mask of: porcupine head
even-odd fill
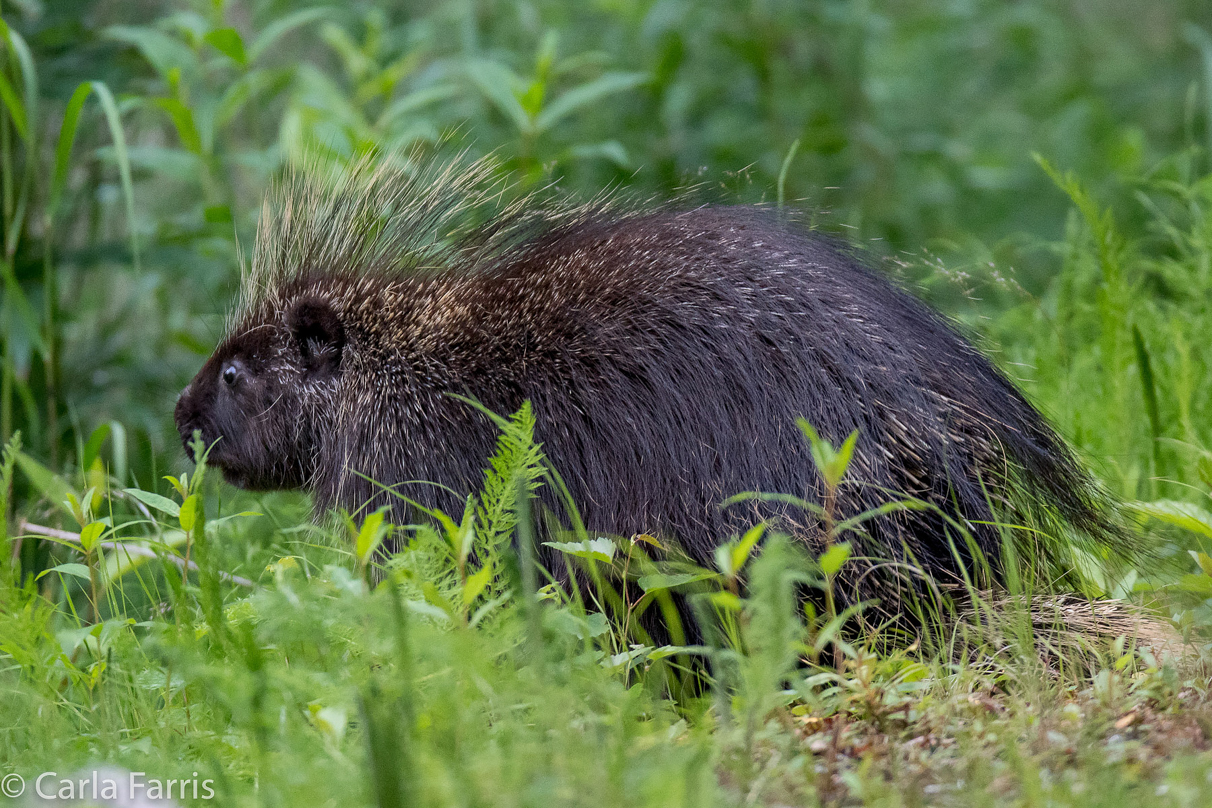
[[[527,204],[503,205],[492,165],[485,161],[416,167],[405,158],[375,159],[338,172],[330,181],[314,166],[291,175],[273,190],[263,208],[252,261],[242,277],[241,299],[229,318],[224,339],[179,397],[174,418],[188,454],[195,431],[209,449],[208,464],[221,470],[228,482],[250,490],[307,488],[317,492],[317,506],[362,504],[351,490],[375,490],[363,474],[381,465],[374,456],[407,436],[362,434],[356,447],[348,445],[348,436],[371,419],[381,420],[381,432],[396,432],[401,426],[374,407],[375,392],[391,382],[392,347],[403,341],[402,329],[425,327],[408,319],[406,297],[428,270],[477,265],[526,230]],[[509,221],[508,233],[485,225],[483,209],[495,204],[494,221]]]

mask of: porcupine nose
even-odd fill
[[[194,394],[194,385],[191,383],[184,388],[179,396],[174,412],[174,418],[186,455],[194,460],[191,445],[194,431],[201,428],[198,408]]]

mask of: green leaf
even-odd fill
[[[214,111],[212,125],[215,130],[222,129],[241,111],[248,102],[262,92],[284,90],[291,82],[293,75],[291,71],[260,69],[245,73],[226,87]]]
[[[110,435],[112,428],[109,423],[104,423],[94,429],[84,447],[81,466],[86,469],[91,467],[94,461],[99,455],[101,447],[106,439]]]
[[[48,203],[47,216],[52,219],[57,211],[67,179],[71,155],[84,105],[92,91],[92,84],[87,81],[77,86],[66,107],[55,150],[55,160]]]
[[[851,554],[851,545],[847,542],[841,542],[830,547],[819,557],[818,562],[824,574],[828,576],[834,576],[849,558]]]
[[[766,523],[760,523],[748,530],[742,539],[731,550],[731,565],[730,574],[735,575],[742,569],[749,559],[755,546],[765,532]]]
[[[430,581],[425,581],[422,585],[422,590],[425,601],[441,610],[444,614],[452,620],[458,620],[458,615],[452,604],[444,597],[441,594],[434,583]]]
[[[0,99],[9,113],[10,119],[18,135],[22,141],[28,141],[28,129],[25,108],[15,89],[1,70],[0,73]]]
[[[600,101],[607,96],[631,89],[645,82],[648,77],[643,73],[632,73],[610,72],[595,80],[575,87],[563,93],[538,114],[534,121],[535,131],[543,132],[564,118],[582,108]]]
[[[37,106],[39,96],[35,63],[31,53],[23,37],[0,19],[0,35],[17,58],[22,78],[24,98],[18,104],[23,125],[18,127],[19,135],[27,142],[32,138],[33,132],[29,131],[27,122],[31,120],[36,123],[38,116]],[[10,107],[10,113],[16,127],[18,114],[15,107]],[[17,100],[15,91],[5,78],[4,82],[12,93],[13,101]],[[9,106],[9,100],[6,96],[4,103]]]
[[[568,152],[569,158],[581,160],[604,159],[612,163],[619,168],[626,169],[630,167],[630,162],[626,148],[619,141],[611,139],[597,143],[573,145]]]
[[[736,594],[726,591],[712,592],[708,597],[709,601],[718,608],[726,611],[739,612],[743,609],[743,602]]]
[[[123,492],[148,506],[164,513],[172,517],[180,517],[181,507],[172,500],[160,495],[134,488],[125,488]]]
[[[159,98],[155,103],[169,114],[183,146],[191,152],[201,155],[203,151],[203,145],[195,123],[192,110],[176,98]]]
[[[90,85],[100,101],[111,135],[124,197],[130,235],[133,262],[136,270],[140,269],[141,264],[135,227],[135,218],[133,184],[131,179],[130,162],[120,115],[114,97],[106,84],[95,80]]]
[[[125,428],[118,420],[110,421],[111,433],[110,445],[112,461],[111,468],[112,475],[120,484],[126,479],[127,465],[127,445]]]
[[[16,462],[26,477],[38,492],[51,503],[60,507],[72,494],[70,485],[60,476],[51,471],[37,461],[22,452],[17,452],[16,457]],[[71,515],[71,509],[67,508],[67,512]]]
[[[180,479],[170,475],[162,477],[171,484],[176,492],[184,499],[188,494],[188,481],[187,474],[183,473]]]
[[[242,38],[236,29],[228,27],[214,30],[204,36],[203,41],[222,53],[241,66],[246,66],[248,61]]]
[[[457,556],[459,563],[465,562],[470,555],[475,542],[475,498],[469,495],[466,501],[464,514],[457,533],[458,541]]]
[[[192,531],[197,521],[198,511],[200,504],[200,499],[198,494],[191,494],[182,504],[179,511],[178,516],[179,521],[182,528],[187,533]]]
[[[1159,500],[1151,502],[1138,502],[1128,505],[1132,510],[1163,522],[1183,528],[1212,539],[1212,513],[1196,505],[1179,501]]]
[[[501,64],[485,60],[477,60],[467,67],[467,72],[472,81],[485,97],[521,132],[530,132],[532,128],[531,119],[515,93],[515,89],[521,82],[513,72]]]
[[[1195,559],[1200,569],[1208,576],[1212,576],[1212,558],[1208,554],[1201,551],[1189,551],[1191,556]]]
[[[485,589],[492,578],[493,570],[490,565],[485,564],[479,571],[468,577],[463,588],[462,598],[464,607],[469,607]]]
[[[15,332],[14,324],[18,322],[24,327],[23,336],[39,353],[45,353],[44,342],[39,318],[17,280],[10,264],[6,262],[3,265],[3,282],[5,293],[2,309],[17,315],[8,319],[9,334],[2,335],[7,339]]]
[[[709,571],[704,571],[695,573],[661,574],[646,575],[639,578],[638,584],[644,592],[654,591],[660,591],[672,589],[682,585],[699,581],[719,578],[719,574]]]
[[[267,26],[254,40],[248,51],[248,61],[254,62],[274,44],[278,39],[294,29],[331,15],[334,9],[330,7],[319,7],[306,9],[282,16]]]
[[[1202,574],[1191,574],[1179,576],[1179,587],[1184,591],[1200,595],[1202,597],[1212,596],[1212,577]]]
[[[384,505],[364,519],[357,536],[355,547],[357,557],[361,562],[366,562],[380,545],[390,530],[390,525],[385,523],[385,519],[389,506]]]
[[[828,471],[828,481],[830,485],[836,487],[844,477],[850,464],[859,433],[856,429],[849,435],[833,458]]]
[[[149,26],[126,26],[120,25],[106,28],[105,33],[108,37],[133,45],[162,78],[168,79],[174,69],[191,78],[197,76],[200,71],[193,50],[180,40]]]
[[[733,559],[731,543],[726,543],[715,548],[714,553],[714,558],[718,571],[728,577],[732,577],[737,573],[732,565]]]
[[[91,576],[88,567],[82,564],[76,563],[65,563],[45,570],[37,576],[36,580],[41,578],[46,575],[56,572],[73,576],[87,581],[91,581]]]
[[[615,544],[607,538],[601,537],[595,539],[578,542],[563,543],[557,542],[544,542],[544,546],[550,547],[572,556],[600,561],[604,563],[611,563],[616,550]]]
[[[206,524],[208,532],[229,521],[242,518],[262,516],[262,513],[253,511],[241,511],[241,512],[229,514],[215,519],[208,519]]]
[[[411,92],[396,100],[386,107],[376,122],[376,127],[380,129],[388,129],[397,119],[430,105],[445,101],[459,94],[459,88],[453,85],[439,85],[421,89]]]
[[[821,437],[814,427],[806,419],[798,418],[797,424],[809,442],[812,456],[816,467],[823,474],[832,460],[833,452],[831,445]]]
[[[229,225],[233,223],[233,218],[231,209],[229,205],[215,205],[204,208],[204,218],[207,223],[212,224],[224,224]]]
[[[107,525],[99,521],[93,521],[82,528],[80,534],[80,544],[86,553],[91,553],[94,548],[106,529]]]

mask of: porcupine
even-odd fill
[[[178,400],[175,419],[186,447],[196,429],[211,448],[208,461],[237,486],[253,489],[308,489],[318,509],[392,505],[398,523],[408,521],[403,498],[455,514],[481,482],[498,428],[476,405],[507,415],[530,401],[539,442],[591,532],[665,537],[708,566],[715,548],[758,518],[777,519],[816,553],[829,540],[819,514],[770,503],[720,507],[728,496],[747,491],[778,492],[820,502],[826,489],[796,420],[802,417],[836,445],[857,430],[858,444],[834,505],[839,521],[905,496],[927,506],[877,515],[849,535],[855,558],[839,591],[847,602],[878,598],[895,611],[906,568],[951,585],[985,564],[1002,577],[1007,523],[1026,526],[1031,558],[1054,569],[1072,568],[1071,547],[1101,558],[1135,558],[1140,544],[1111,501],[1060,436],[1004,375],[944,318],[836,241],[799,226],[777,211],[755,206],[572,204],[548,192],[507,203],[488,161],[428,165],[378,157],[325,181],[303,170],[282,182],[265,202],[253,256],[226,336]],[[549,486],[538,498],[558,508]]]

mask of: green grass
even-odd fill
[[[11,0],[0,5],[0,442],[6,445],[0,476],[0,774],[69,773],[106,762],[161,778],[208,778],[223,804],[532,805],[1201,805],[1212,799],[1212,707],[1200,658],[1212,620],[1212,372],[1206,347],[1212,324],[1212,17],[1207,3],[1025,2],[570,2],[323,5],[270,0],[123,3]],[[558,550],[592,585],[571,592],[534,573],[526,492],[545,479],[525,411],[502,423],[503,440],[469,509],[408,527],[336,514],[314,525],[304,496],[242,494],[186,466],[171,421],[172,400],[217,341],[264,189],[289,161],[317,153],[340,162],[381,148],[492,152],[524,188],[553,181],[586,197],[610,187],[663,198],[697,182],[702,197],[806,208],[820,228],[845,234],[970,331],[1072,441],[1150,536],[1157,560],[1114,577],[1073,547],[1086,594],[1148,604],[1192,641],[1187,662],[1168,661],[1134,639],[1129,623],[1074,626],[1029,600],[1048,591],[1027,560],[1013,596],[976,591],[977,616],[927,615],[920,638],[858,627],[879,612],[836,614],[829,592],[851,564],[844,534],[818,559],[771,534],[724,537],[713,569],[671,563],[646,541],[573,532]],[[698,645],[679,632],[672,594],[688,596],[706,629]],[[668,646],[644,633],[645,610],[675,623]],[[813,453],[841,481],[845,448]],[[818,593],[805,611],[794,588]]]
[[[7,766],[33,782],[39,773],[89,771],[101,760],[156,779],[195,778],[226,804],[528,805],[811,804],[1098,804],[1112,796],[1166,806],[1208,798],[1206,673],[1194,660],[1166,659],[1128,634],[1060,624],[1032,630],[1021,600],[988,600],[982,617],[935,622],[936,634],[898,651],[876,630],[839,630],[847,616],[803,608],[799,586],[826,591],[848,561],[839,542],[815,560],[775,533],[756,551],[757,533],[724,545],[715,569],[687,575],[685,565],[654,560],[633,540],[588,537],[559,545],[569,563],[587,572],[589,608],[569,589],[519,574],[518,552],[473,529],[510,510],[522,549],[531,540],[526,489],[501,484],[535,477],[526,411],[508,422],[480,504],[461,523],[438,514],[436,526],[398,527],[399,554],[375,556],[383,534],[381,513],[326,529],[306,526],[290,498],[265,497],[260,515],[215,500],[226,492],[198,468],[165,497],[101,483],[81,496],[67,494],[62,508],[79,533],[26,526],[23,541],[52,532],[70,559],[23,585],[11,566],[0,580],[0,650],[6,661],[0,743]],[[674,590],[690,598],[702,620],[704,645],[646,645],[631,621],[647,602]],[[16,465],[51,491],[73,485],[20,454]],[[1085,642],[1084,655],[1056,655],[1045,646],[1048,631]],[[818,444],[819,459],[830,478],[844,478],[844,455]],[[625,602],[616,584],[625,576],[645,591],[639,602]],[[174,558],[196,561],[197,570],[183,577]]]

